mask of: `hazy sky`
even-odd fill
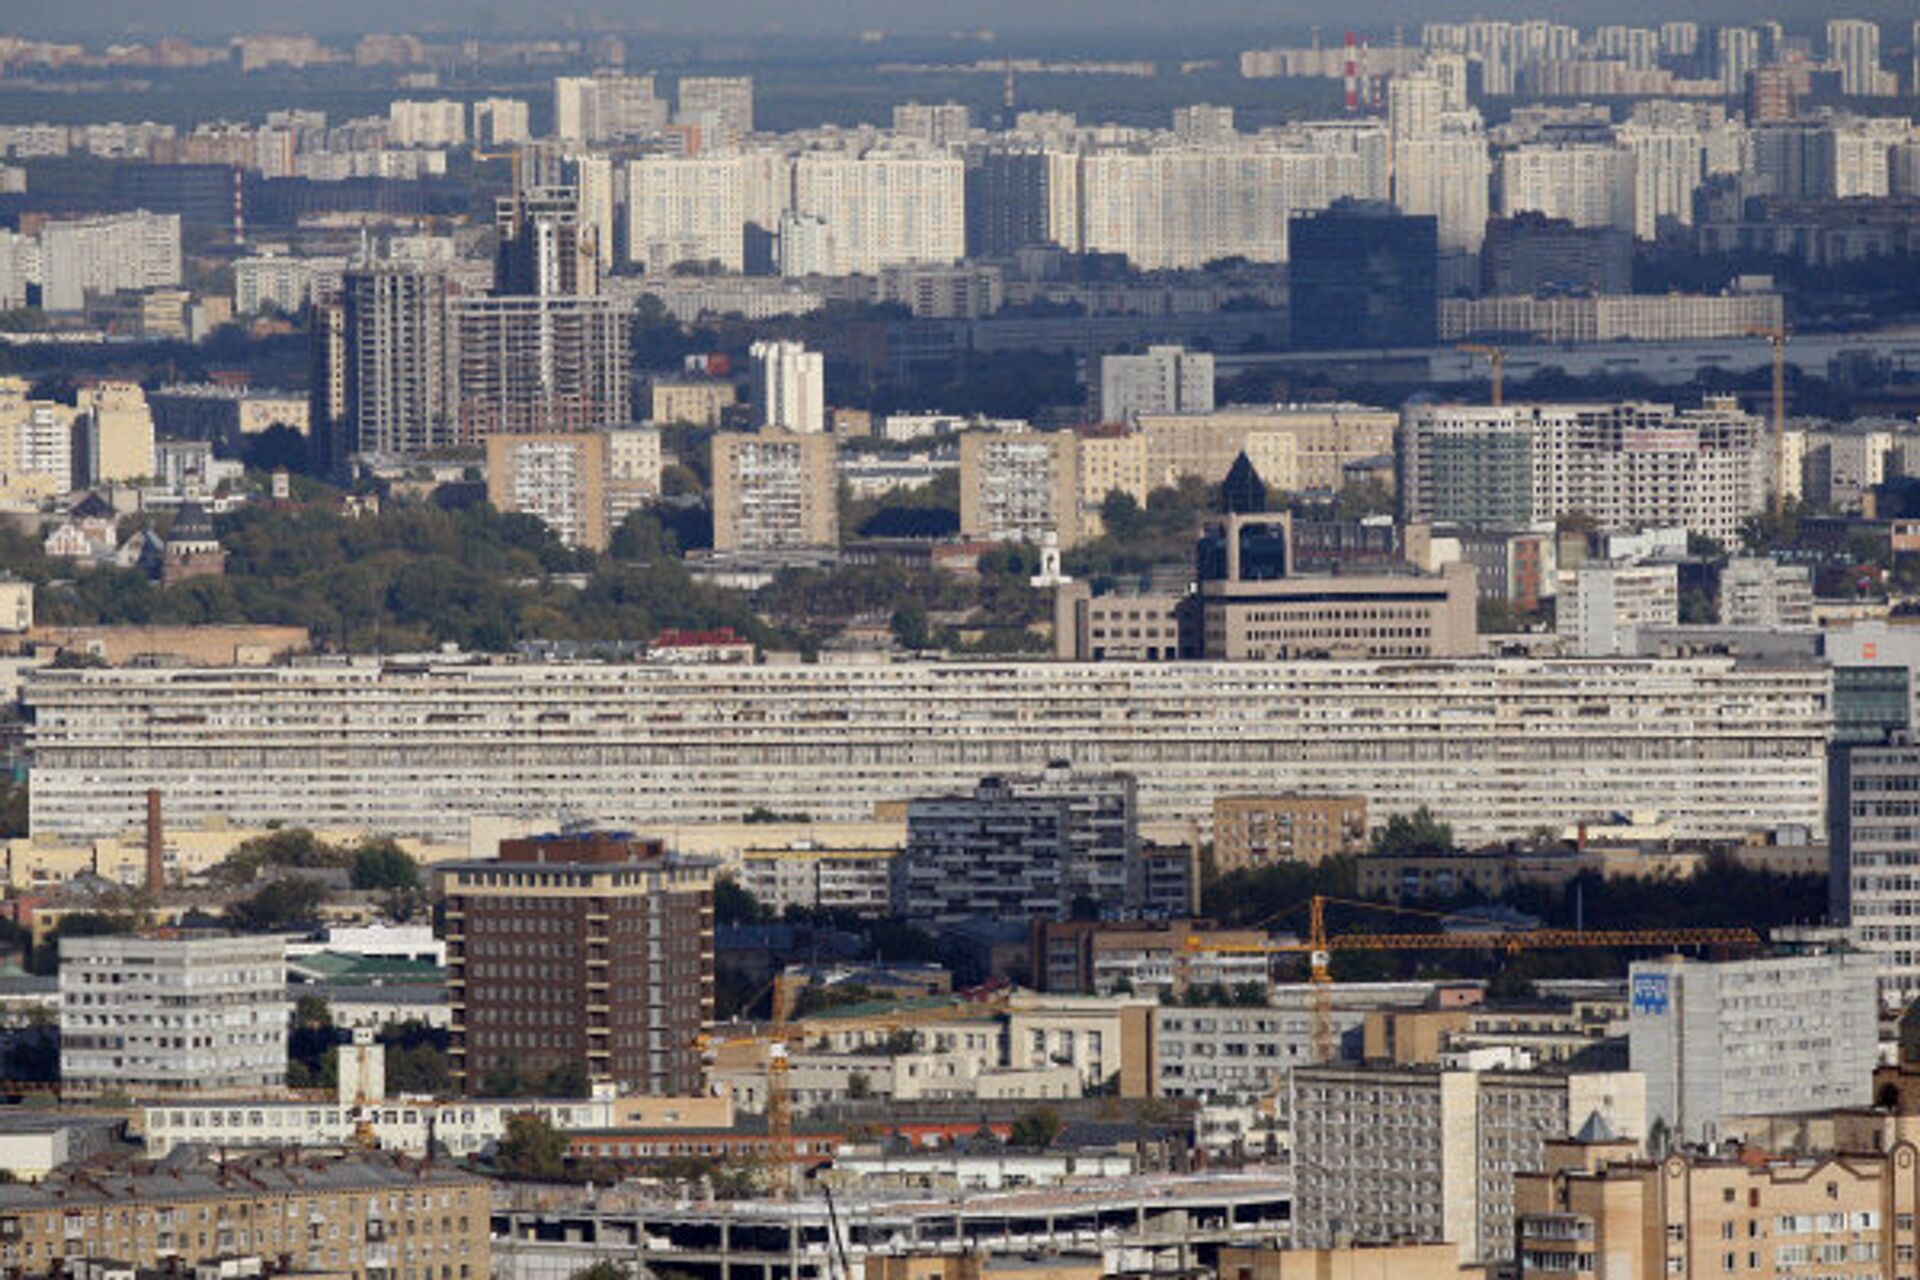
[[[608,0],[369,0],[12,0],[0,0],[0,31],[118,35],[174,31],[204,34],[279,29],[329,33],[427,28],[554,34],[584,28],[656,26],[660,29],[749,35],[779,30],[833,34],[872,28],[922,33],[984,26],[1006,31],[1178,27],[1281,27],[1317,23],[1332,29],[1360,18],[1377,30],[1392,23],[1473,17],[1548,16],[1581,24],[1692,19],[1708,23],[1778,18],[1792,26],[1812,27],[1828,16],[1861,16],[1899,24],[1920,14],[1910,0],[1836,0],[1831,6],[1808,0],[1758,6],[1738,0],[1605,0],[1463,0],[1459,3],[1379,0],[1362,8],[1307,0],[946,0],[653,0],[638,4]],[[1905,27],[1890,34],[1889,48],[1905,45]]]

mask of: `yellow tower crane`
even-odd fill
[[[1747,336],[1762,338],[1768,342],[1771,354],[1771,432],[1773,443],[1773,483],[1772,508],[1776,517],[1783,515],[1787,486],[1784,443],[1785,425],[1785,354],[1788,332],[1785,328],[1758,326],[1746,330]]]
[[[1505,349],[1497,345],[1470,343],[1457,344],[1456,349],[1464,353],[1479,355],[1487,360],[1490,370],[1490,393],[1492,406],[1497,408],[1503,406],[1503,377]]]
[[[1595,947],[1618,948],[1670,948],[1712,946],[1758,947],[1761,939],[1751,930],[1742,928],[1644,929],[1637,930],[1533,929],[1502,932],[1329,934],[1326,924],[1326,907],[1333,904],[1458,922],[1464,917],[1316,895],[1309,900],[1309,928],[1306,940],[1218,944],[1190,934],[1185,943],[1187,950],[1243,954],[1303,954],[1308,956],[1312,989],[1313,1051],[1317,1061],[1330,1061],[1334,1056],[1331,958],[1338,951],[1496,950],[1511,954],[1538,949]]]

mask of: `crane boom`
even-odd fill
[[[1213,944],[1191,934],[1185,940],[1186,949],[1235,954],[1307,954],[1313,995],[1313,1046],[1316,1059],[1329,1062],[1333,1056],[1331,955],[1337,951],[1499,950],[1513,955],[1527,950],[1588,947],[1653,948],[1709,946],[1758,947],[1762,941],[1754,931],[1744,928],[1677,928],[1622,930],[1529,929],[1504,932],[1482,931],[1447,933],[1329,933],[1326,922],[1326,907],[1334,903],[1441,920],[1460,919],[1457,915],[1314,895],[1309,901],[1309,931],[1305,940]]]

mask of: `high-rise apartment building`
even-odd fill
[[[1090,903],[1097,912],[1120,913],[1140,906],[1144,883],[1137,823],[1136,783],[1131,775],[1078,773],[1063,764],[1034,775],[985,778],[969,794],[916,798],[907,807],[907,845],[891,864],[891,909],[898,916],[946,925],[975,918],[1006,920],[1064,919]]]
[[[994,541],[1019,541],[1040,545],[1050,533],[1064,549],[1079,543],[1084,533],[1080,497],[1079,466],[1079,438],[1074,432],[978,432],[967,432],[960,436],[960,524],[962,537]]]
[[[1803,1113],[1868,1105],[1878,1056],[1878,1005],[1875,958],[1853,952],[1706,963],[1678,958],[1637,961],[1630,967],[1630,1067],[1645,1077],[1649,1123],[1658,1122],[1679,1142],[1714,1141],[1732,1118]]]
[[[154,477],[154,420],[145,393],[136,382],[106,381],[76,392],[77,424],[81,438],[76,444],[77,482],[82,484],[121,483]]]
[[[683,123],[703,123],[709,120],[715,121],[736,140],[754,132],[754,82],[751,76],[684,76],[678,81],[676,119]]]
[[[1810,627],[1814,626],[1814,600],[1810,570],[1804,565],[1786,565],[1768,557],[1735,557],[1721,570],[1717,603],[1719,622],[1726,627]]]
[[[786,275],[876,275],[885,267],[910,263],[951,263],[965,257],[964,162],[956,155],[940,152],[874,150],[859,154],[823,151],[804,152],[793,161],[793,215],[819,224],[819,234],[808,238],[808,252],[796,252],[783,235],[780,270]]]
[[[1555,627],[1567,654],[1598,657],[1637,652],[1636,633],[1642,627],[1668,627],[1678,624],[1678,569],[1674,563],[1592,562],[1561,572],[1555,610]]]
[[[638,157],[627,165],[628,260],[640,265],[649,275],[665,274],[680,263],[714,264],[731,273],[744,269],[746,161],[739,155],[653,156]]]
[[[1100,357],[1097,413],[1104,422],[1131,422],[1142,414],[1212,413],[1214,406],[1214,360],[1211,353],[1191,352],[1177,345],[1156,345],[1141,354],[1111,354]]]
[[[397,100],[389,104],[388,139],[390,145],[398,147],[449,148],[464,146],[467,141],[467,110],[461,102],[447,99],[429,101]]]
[[[1499,171],[1499,216],[1512,217],[1528,211],[1567,220],[1577,227],[1611,227],[1631,232],[1636,228],[1636,172],[1634,151],[1620,146],[1593,144],[1526,144],[1503,154]]]
[[[793,341],[757,341],[748,349],[752,367],[752,397],[757,425],[778,428],[804,435],[820,434],[826,430],[824,357]]]
[[[1288,282],[1293,343],[1296,348],[1329,349],[1432,346],[1436,340],[1438,293],[1438,228],[1434,216],[1400,214],[1384,203],[1342,202],[1318,213],[1292,217],[1288,232],[1291,248]]]
[[[554,82],[554,136],[563,142],[588,144],[627,141],[659,134],[667,125],[668,113],[665,101],[656,96],[652,76],[629,76],[611,71],[600,71],[589,77],[559,77]]]
[[[48,311],[80,311],[85,307],[88,295],[179,286],[182,278],[180,215],[139,212],[48,222],[40,234],[42,305]]]
[[[1489,216],[1492,161],[1487,141],[1477,114],[1452,112],[1441,116],[1434,131],[1396,139],[1393,151],[1393,205],[1404,214],[1434,217],[1441,251],[1474,253],[1480,250]]]
[[[612,232],[583,216],[578,189],[566,186],[523,188],[497,200],[496,225],[499,240],[493,293],[498,296],[585,296],[599,293],[599,237]]]
[[[60,939],[61,1082],[74,1095],[116,1093],[139,1097],[194,1092],[261,1093],[285,1086],[288,1028],[284,942],[277,936],[173,937],[99,936]]]
[[[1897,91],[1896,77],[1882,68],[1880,52],[1881,34],[1879,24],[1872,20],[1834,18],[1827,21],[1825,31],[1828,62],[1839,70],[1842,94],[1851,97],[1889,96]]]
[[[653,1094],[696,1094],[704,1082],[695,1038],[713,1018],[713,863],[670,854],[660,843],[622,833],[586,832],[502,841],[497,859],[436,865],[434,879],[445,900],[452,1035],[449,1054],[455,1085],[465,1093],[482,1092],[490,1075],[503,1069],[526,1075],[579,1064],[590,1078]]]
[[[658,431],[643,427],[623,427],[589,431],[493,435],[486,438],[488,501],[500,511],[534,515],[543,521],[565,545],[605,551],[611,536],[628,514],[659,496],[661,455]]]
[[[938,147],[965,139],[971,127],[971,112],[965,104],[952,102],[933,104],[912,102],[894,106],[892,113],[892,128],[894,133]]]
[[[523,100],[493,97],[476,100],[472,106],[471,136],[476,147],[489,148],[516,146],[529,142],[531,137],[529,105]]]
[[[1701,410],[1676,410],[1670,405],[1646,403],[1482,406],[1436,405],[1410,407],[1403,416],[1398,454],[1401,509],[1407,521],[1524,528],[1576,511],[1587,513],[1604,530],[1679,526],[1731,544],[1744,521],[1767,502],[1769,445],[1762,420],[1740,410],[1731,398],[1709,397]]]
[[[835,438],[824,433],[805,434],[771,426],[753,434],[718,433],[712,439],[714,546],[717,551],[768,552],[836,547],[839,541],[837,451]]]
[[[1920,996],[1920,926],[1913,923],[1920,912],[1920,888],[1911,869],[1916,825],[1920,825],[1920,750],[1907,734],[1897,734],[1893,742],[1834,746],[1828,788],[1831,916],[1847,929],[1850,943],[1876,961],[1881,1005],[1901,1009]]]
[[[1304,1065],[1293,1070],[1290,1090],[1296,1176],[1294,1244],[1310,1248],[1352,1243],[1410,1241],[1454,1243],[1463,1262],[1507,1259],[1512,1256],[1516,1172],[1538,1167],[1547,1141],[1576,1132],[1598,1114],[1613,1132],[1637,1137],[1646,1134],[1644,1082],[1632,1073],[1562,1074]]]
[[[357,452],[403,457],[449,447],[456,442],[448,382],[455,344],[449,312],[454,288],[447,274],[427,264],[381,263],[354,267],[343,274],[340,344],[344,416],[332,434],[337,443],[325,451],[336,463]],[[324,354],[336,354],[330,343]]]
[[[495,433],[582,431],[631,420],[631,310],[616,298],[584,296],[518,295],[460,298],[451,303],[454,436],[461,444],[476,445]]]

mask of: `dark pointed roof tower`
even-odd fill
[[[1229,514],[1261,514],[1267,512],[1268,490],[1247,455],[1243,452],[1238,455],[1222,485],[1223,506]]]

